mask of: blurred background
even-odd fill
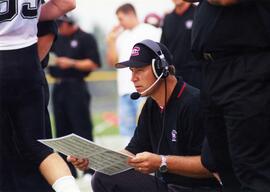
[[[171,0],[132,0],[128,1],[124,0],[97,0],[99,1],[91,0],[77,0],[77,6],[75,10],[70,13],[75,16],[74,17],[82,29],[88,32],[91,32],[96,37],[102,57],[103,69],[108,69],[105,59],[104,54],[106,50],[105,43],[105,38],[107,34],[114,26],[118,24],[118,22],[115,13],[116,9],[121,5],[125,3],[131,3],[135,8],[137,12],[137,15],[140,21],[144,21],[145,16],[151,13],[155,13],[161,17],[162,17],[173,9],[174,5]]]

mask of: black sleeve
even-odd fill
[[[204,167],[210,171],[211,172],[215,172],[217,171],[215,162],[212,156],[212,155],[208,142],[207,138],[205,138],[203,142],[201,154],[201,161]]]
[[[148,115],[147,103],[146,103],[143,108],[139,118],[138,124],[136,128],[133,136],[131,140],[125,149],[130,152],[134,154],[135,154],[146,151],[152,151],[151,145],[150,143],[149,130],[147,127],[147,123]]]
[[[54,41],[55,41],[57,37],[58,31],[57,25],[55,21],[45,21],[43,22],[39,22],[38,25],[38,32],[37,36],[40,37],[44,36],[48,34],[54,34],[55,38],[54,36]],[[47,67],[49,59],[49,54],[47,54],[45,58],[41,61],[41,64],[43,69]]]
[[[55,21],[41,21],[43,22],[39,22],[38,25],[38,32],[37,36],[39,37],[49,34],[54,34],[56,37],[58,33],[58,30],[57,25]]]
[[[184,124],[183,126],[184,128],[184,140],[186,148],[187,155],[199,155],[201,154],[201,150],[202,144],[205,134],[205,132],[203,126],[202,116],[200,107],[200,103],[199,96],[190,96],[189,100],[188,101],[185,106],[184,110],[185,116],[182,120]]]
[[[95,39],[93,35],[89,34],[84,38],[84,57],[87,58],[88,58],[96,63],[98,66],[99,68],[101,65],[100,58],[98,49],[96,40]]]

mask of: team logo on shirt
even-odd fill
[[[139,55],[140,47],[135,46],[132,50],[131,56],[138,56]]]
[[[177,140],[177,131],[173,129],[171,132],[171,138],[172,136],[171,140],[172,142],[176,142]]]
[[[191,29],[193,24],[193,20],[187,20],[185,23],[185,25],[187,29]]]
[[[70,44],[72,48],[76,48],[78,45],[78,41],[76,40],[72,40],[70,43]]]

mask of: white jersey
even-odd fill
[[[37,42],[37,24],[39,15],[40,7],[40,0],[6,0],[4,1],[0,1],[0,50],[12,50],[27,47]]]

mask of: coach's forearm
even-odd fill
[[[211,173],[205,168],[203,166],[201,162],[201,157],[199,156],[167,156],[167,159],[168,171],[171,173],[177,174],[185,176],[198,178],[209,177],[213,177],[212,173]]]

